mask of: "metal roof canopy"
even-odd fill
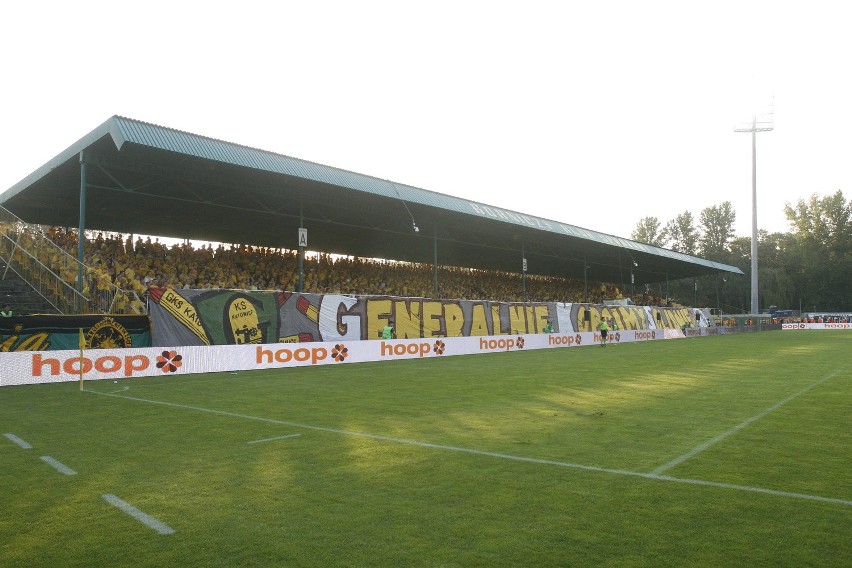
[[[629,284],[632,267],[636,285],[723,272],[743,274],[739,268],[554,221],[265,151],[120,117],[114,116],[1,195],[0,204],[28,223],[79,228],[81,193],[81,156],[86,162],[85,229],[293,249],[298,249],[298,227],[308,228],[308,249],[337,254],[520,273],[524,257],[530,274],[584,278],[584,266],[590,281]]]

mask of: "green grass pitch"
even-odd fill
[[[87,383],[82,393],[76,383],[1,388],[0,398],[0,567],[147,566],[353,566],[648,566],[850,566],[852,557],[852,335],[848,331],[772,332],[599,347],[559,349],[252,372],[178,376]]]

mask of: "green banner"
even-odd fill
[[[152,346],[150,321],[147,316],[127,315],[76,315],[66,316],[44,315],[0,317],[0,352],[22,351],[69,350],[80,349],[80,329],[82,331],[86,349],[107,349]]]

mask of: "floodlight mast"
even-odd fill
[[[752,134],[752,228],[751,253],[751,302],[750,313],[755,314],[759,313],[758,291],[758,240],[757,217],[756,164],[756,133],[772,131],[774,129],[773,110],[767,120],[758,121],[757,115],[754,115],[750,125],[744,125],[734,128],[734,132],[748,132]]]

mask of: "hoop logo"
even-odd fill
[[[548,345],[581,345],[582,341],[582,337],[579,333],[574,336],[568,336],[548,335]]]
[[[380,355],[383,357],[390,357],[410,355],[417,355],[420,357],[428,356],[433,351],[439,355],[443,353],[444,345],[441,341],[436,342],[435,346],[427,342],[402,342],[394,343],[382,341],[380,347]]]
[[[327,349],[322,347],[310,348],[300,348],[294,349],[284,348],[276,350],[267,349],[259,346],[256,351],[256,363],[259,365],[266,363],[270,364],[274,362],[282,363],[297,362],[310,362],[310,364],[317,364],[325,360],[329,357],[329,353]],[[346,355],[339,352],[335,358],[338,362],[343,360]]]
[[[175,351],[163,351],[161,355],[157,357],[156,367],[160,369],[165,373],[174,373],[182,364],[182,356]]]
[[[505,339],[479,339],[479,346],[480,350],[485,351],[502,350],[523,349],[524,345],[524,337],[519,337],[516,339],[509,338]]]
[[[122,358],[115,356],[105,356],[93,359],[86,357],[71,357],[62,361],[53,357],[43,357],[41,353],[34,353],[32,360],[32,377],[42,377],[44,372],[51,376],[57,376],[63,373],[70,375],[78,375],[87,373],[93,370],[106,374],[112,374],[130,377],[136,372],[144,371],[152,365],[149,357],[142,355],[135,355]]]
[[[335,361],[339,362],[343,362],[348,355],[348,349],[342,344],[336,344],[332,351],[332,357]]]
[[[646,331],[634,331],[634,340],[638,341],[647,340],[651,340],[656,339],[656,332],[652,330]]]

